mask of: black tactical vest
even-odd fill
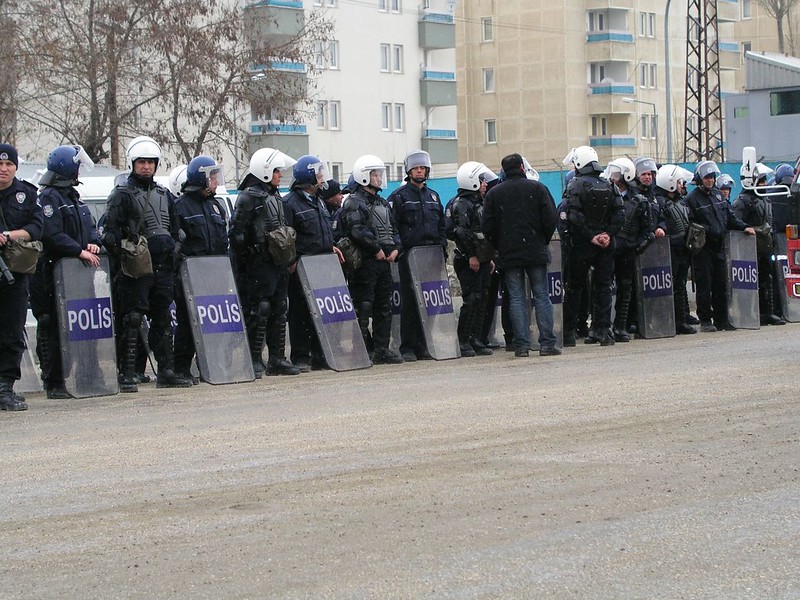
[[[171,200],[166,190],[160,186],[154,185],[151,189],[147,190],[137,186],[128,187],[133,197],[135,206],[139,209],[142,222],[140,233],[148,239],[159,236],[170,236],[170,222],[169,205]]]
[[[608,225],[608,221],[613,209],[615,198],[613,184],[593,175],[580,175],[579,179],[581,187],[580,194],[581,205],[589,228],[602,231]]]

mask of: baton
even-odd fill
[[[0,257],[0,271],[2,274],[3,278],[5,278],[9,285],[13,285],[15,283],[15,279],[2,257]]]

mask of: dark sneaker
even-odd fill
[[[676,325],[676,334],[680,335],[687,334],[693,334],[698,333],[696,329],[690,325],[685,323]]]
[[[49,399],[70,399],[71,395],[67,391],[63,385],[56,385],[48,388],[46,392],[46,397]]]
[[[193,385],[191,380],[180,376],[170,369],[161,369],[157,375],[156,382],[156,386],[159,388],[185,388],[192,387]]]
[[[558,356],[562,354],[562,351],[558,348],[553,347],[549,348],[541,348],[539,351],[540,356]]]
[[[706,322],[701,322],[700,331],[703,332],[707,333],[712,332],[716,332],[717,330],[716,326],[714,325],[710,322],[704,321]]]
[[[515,350],[515,357],[529,357],[529,350],[524,348],[519,348]]]
[[[135,377],[137,381],[138,384],[147,384],[152,382],[152,378],[148,375],[144,373],[138,373]]]
[[[180,377],[189,380],[193,386],[199,385],[200,378],[195,376],[189,371],[181,371],[176,374]]]
[[[599,342],[601,346],[611,346],[615,344],[615,340],[613,336],[612,336],[610,332],[606,332],[600,337]]]
[[[138,385],[139,379],[135,376],[127,377],[120,373],[118,377],[119,388],[121,393],[134,393],[138,392]]]
[[[613,335],[616,342],[626,343],[631,341],[631,337],[629,333],[623,330],[615,329]]]
[[[401,355],[403,356],[402,357],[404,362],[415,362],[417,361],[417,357],[415,353],[413,352],[406,352]]]
[[[28,406],[22,396],[12,392],[11,394],[5,394],[0,397],[0,410],[11,411],[23,411],[28,409]]]
[[[298,365],[294,365],[286,359],[277,357],[275,358],[270,358],[267,363],[266,368],[266,373],[268,376],[291,375],[299,375],[301,371]]]
[[[460,351],[461,357],[474,357],[477,355],[475,351],[472,346],[468,343],[461,343],[460,346]]]
[[[298,369],[300,373],[306,373],[311,371],[311,363],[304,360],[297,360],[292,363],[294,367]]]
[[[563,335],[563,347],[576,347],[576,337],[574,333],[565,332]]]
[[[701,323],[700,319],[699,319],[693,315],[690,314],[686,317],[685,322],[690,325],[697,325],[701,324]]]
[[[590,330],[588,334],[585,338],[584,340],[584,344],[596,344],[600,342],[600,338],[597,336],[596,332]]]
[[[775,315],[769,315],[766,320],[767,324],[777,326],[786,324],[785,320],[779,316]]]
[[[717,328],[718,330],[727,331],[736,331],[734,330],[738,329],[729,322],[726,322]]]

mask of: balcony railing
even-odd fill
[[[256,124],[251,124],[250,129],[252,134],[275,134],[298,135],[307,135],[307,127],[303,124],[266,123],[258,123]]]
[[[634,35],[631,33],[623,31],[613,31],[609,30],[607,31],[596,31],[587,33],[587,42],[591,43],[600,42],[605,42],[609,41],[613,42],[632,43],[634,42]]]

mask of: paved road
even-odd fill
[[[2,463],[0,497],[0,597],[7,598],[765,598],[800,598],[800,405],[796,373],[800,351],[800,324],[758,331],[737,331],[617,345],[609,349],[581,346],[558,358],[515,359],[503,351],[492,357],[380,367],[353,373],[316,372],[293,378],[269,378],[250,384],[167,391],[144,385],[139,395],[52,402],[34,394],[28,413],[0,413]]]

